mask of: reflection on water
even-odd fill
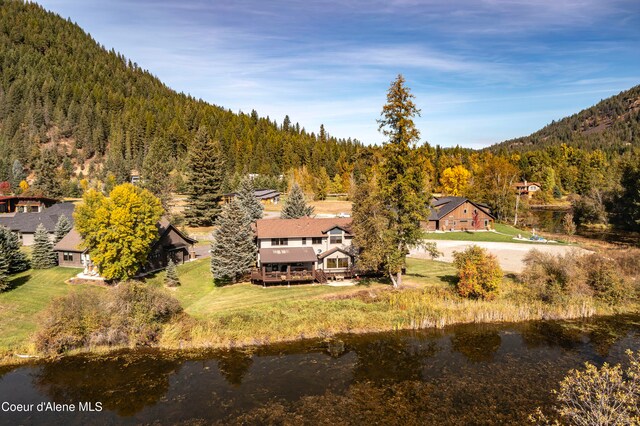
[[[551,391],[570,368],[579,368],[584,361],[601,362],[621,362],[625,348],[640,349],[640,316],[628,316],[572,322],[536,322],[517,324],[461,325],[438,331],[383,333],[360,336],[345,336],[329,341],[306,341],[244,350],[210,351],[189,354],[151,350],[131,352],[124,351],[108,356],[77,356],[50,363],[15,368],[0,376],[0,399],[15,403],[35,403],[51,400],[60,403],[102,402],[105,410],[99,413],[1,413],[0,423],[129,424],[147,423],[162,424],[364,424],[516,424],[525,422],[528,415],[538,406],[548,407],[552,401]]]

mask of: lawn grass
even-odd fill
[[[81,270],[72,268],[55,267],[50,269],[30,270],[17,274],[11,278],[10,284],[13,289],[0,293],[0,349],[19,346],[25,342],[30,334],[37,328],[37,315],[56,298],[70,293],[74,291],[99,291],[103,289],[92,286],[82,286],[66,284],[66,280],[76,275]]]
[[[439,232],[427,232],[425,239],[430,240],[467,241],[490,242],[502,242],[513,243],[530,244],[534,245],[541,244],[528,240],[532,235],[531,233],[505,224],[495,223],[495,232],[489,231],[477,231],[479,232],[467,231]],[[520,235],[527,240],[516,240],[513,238]],[[556,244],[566,244],[560,241]]]

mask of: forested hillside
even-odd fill
[[[500,149],[504,148],[517,151],[529,151],[563,143],[572,146],[590,150],[597,149],[604,151],[614,151],[629,145],[640,146],[640,84],[628,90],[606,99],[591,107],[556,122],[555,121],[529,136],[514,139],[505,141],[492,147],[492,149]]]
[[[17,159],[26,170],[26,174],[53,167],[62,181],[85,176],[105,178],[109,172],[119,181],[127,180],[132,169],[144,172],[146,156],[157,156],[147,164],[170,163],[177,172],[184,171],[185,160],[199,128],[204,128],[211,138],[218,140],[224,154],[226,177],[247,173],[279,175],[304,165],[331,177],[344,171],[346,162],[357,150],[359,142],[331,138],[322,130],[316,134],[306,131],[287,117],[281,125],[256,113],[239,114],[171,90],[150,73],[113,50],[106,50],[75,24],[36,5],[15,1],[0,0],[0,181],[12,180],[11,169]]]

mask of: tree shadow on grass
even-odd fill
[[[457,276],[453,275],[440,275],[436,277],[441,281],[448,284],[452,286],[455,286],[458,281],[458,280]]]
[[[6,292],[16,289],[25,284],[30,280],[31,276],[31,274],[13,278],[9,281],[7,289],[3,291]]]

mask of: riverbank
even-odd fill
[[[590,298],[567,298],[561,302],[548,303],[535,299],[526,287],[514,281],[513,276],[505,276],[501,290],[495,299],[490,301],[464,299],[454,294],[455,270],[451,264],[423,259],[409,259],[403,289],[394,290],[386,283],[366,281],[352,287],[332,287],[321,285],[282,286],[266,288],[246,283],[219,288],[213,286],[208,279],[208,261],[197,261],[181,266],[179,270],[182,287],[165,290],[179,301],[185,311],[164,325],[156,346],[168,349],[226,348],[261,345],[310,338],[325,338],[346,333],[362,333],[444,327],[451,324],[494,322],[514,322],[551,319],[568,319],[636,312],[640,310],[636,300],[628,300],[615,308]],[[19,287],[0,295],[0,340],[4,365],[30,361],[15,355],[38,355],[29,339],[39,322],[38,312],[46,308],[46,301],[73,291],[95,292],[97,298],[106,289],[52,282],[43,283],[33,280],[43,272],[37,271]],[[163,272],[147,280],[148,285],[162,287]],[[90,346],[73,352],[114,350],[118,348]],[[45,286],[48,293],[39,296],[36,306],[24,297],[33,299]],[[11,297],[13,312],[23,312],[21,316],[12,317],[6,308]],[[63,274],[64,268],[56,268],[48,273]],[[32,315],[25,315],[30,308]]]

